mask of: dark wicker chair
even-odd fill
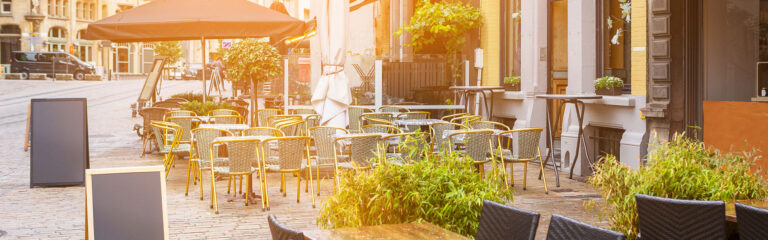
[[[534,239],[539,220],[540,215],[537,213],[515,208],[487,200],[484,200],[477,233],[475,237],[477,240],[506,239]]]
[[[738,226],[739,238],[743,240],[762,239],[768,238],[768,210],[737,203],[735,205],[736,215],[738,219]]]
[[[305,239],[303,232],[293,229],[286,227],[279,223],[273,214],[268,214],[268,222],[271,234],[273,240],[301,240]]]
[[[624,240],[627,238],[624,234],[610,230],[597,227],[572,219],[559,215],[553,214],[551,218],[546,240],[562,240],[579,239],[602,240]]]
[[[643,240],[668,239],[726,239],[725,203],[721,201],[704,201],[671,199],[651,196],[640,194],[636,194],[639,232]]]

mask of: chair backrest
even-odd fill
[[[290,112],[292,114],[317,114],[314,109],[310,108],[297,108],[295,109],[291,109]]]
[[[371,124],[369,125],[364,125],[362,128],[362,132],[365,133],[386,133],[393,134],[402,133],[402,130],[392,125],[376,124]]]
[[[257,115],[258,126],[263,127],[269,127],[268,117],[272,116],[282,114],[282,110],[278,109],[273,109],[269,108],[267,109],[263,109],[257,110],[256,117]]]
[[[211,110],[209,113],[210,116],[223,116],[236,115],[240,115],[240,113],[235,110],[229,109],[213,109],[215,110]]]
[[[626,236],[622,233],[594,226],[569,218],[554,213],[551,217],[546,240],[564,240],[579,239],[602,240],[625,240]]]
[[[304,127],[306,128],[302,131],[306,131],[304,135],[309,136],[309,129],[320,126],[320,115],[316,114],[313,114],[307,117],[306,116]]]
[[[276,128],[283,132],[284,136],[298,136],[300,135],[303,128],[304,121],[299,119],[290,119],[292,120],[284,121],[275,124],[275,128]]]
[[[526,160],[533,159],[539,156],[539,141],[543,131],[541,128],[528,128],[526,129],[522,129],[506,131],[502,132],[497,135],[499,145],[504,147],[506,149],[512,150],[515,157],[520,160]],[[503,141],[506,137],[507,141]]]
[[[255,161],[257,159],[259,141],[254,139],[239,139],[235,140],[214,141],[211,145],[211,149],[216,148],[218,144],[225,144],[227,149],[227,154],[228,160],[225,164],[228,166],[230,173],[243,173],[250,172],[252,166],[261,164]],[[211,153],[218,153],[217,150]],[[217,157],[217,156],[212,154],[212,156]]]
[[[273,214],[268,214],[268,222],[270,230],[271,235],[273,240],[301,240],[305,239],[304,234],[300,231],[293,229],[287,227],[279,223]]]
[[[373,124],[392,125],[394,126],[394,123],[390,121],[384,119],[372,118],[366,117],[368,118],[364,118],[361,123],[362,126]],[[361,128],[362,130],[362,127]]]
[[[470,128],[475,129],[495,129],[507,131],[511,129],[506,125],[501,123],[490,121],[475,121],[469,123]]]
[[[188,100],[183,98],[179,98],[178,97],[174,98],[169,98],[164,100],[163,102],[172,102],[181,103],[188,102]]]
[[[455,136],[460,135],[464,135],[463,142],[465,146],[465,154],[469,157],[475,161],[485,161],[487,158],[487,154],[493,152],[493,146],[491,140],[493,136],[493,131],[489,130],[473,130],[469,131],[465,131],[454,133],[448,136],[449,140]],[[455,149],[455,147],[451,145],[451,149]]]
[[[241,117],[238,115],[215,115],[210,118],[214,123],[219,124],[239,124],[241,121]]]
[[[441,117],[441,120],[448,121],[452,120],[452,119],[457,117],[469,115],[469,113],[455,113],[457,114],[452,114]]]
[[[405,112],[409,112],[410,110],[404,107],[396,106],[383,106],[379,108],[380,113],[381,112],[394,113]]]
[[[334,142],[338,142],[347,139],[350,141],[349,150],[349,156],[350,160],[354,162],[357,166],[362,167],[367,167],[370,165],[368,160],[376,156],[381,138],[381,135],[363,135],[361,136],[352,136],[336,138]]]
[[[431,114],[429,113],[431,112],[421,111],[414,111],[410,112],[406,112],[398,114],[397,117],[399,119],[429,119]]]
[[[150,125],[153,131],[158,149],[162,150],[166,147],[164,131],[169,130],[173,131],[173,130],[167,127],[167,122],[159,121],[151,121]]]
[[[458,124],[452,123],[441,122],[439,123],[434,123],[430,125],[430,131],[432,142],[432,147],[435,152],[435,148],[440,149],[444,147],[451,147],[448,143],[448,139],[443,136],[444,130],[448,130],[467,129],[466,126]]]
[[[275,127],[276,123],[284,120],[295,119],[301,120],[302,119],[301,116],[297,115],[284,115],[280,114],[278,115],[274,115],[270,116],[267,118],[267,122],[269,127]]]
[[[191,116],[195,116],[197,115],[195,112],[186,110],[173,110],[166,112],[166,113],[164,117],[165,121],[168,121],[168,118],[171,117]]]
[[[305,136],[288,136],[286,137],[277,137],[268,139],[263,142],[263,145],[274,144],[276,143],[278,156],[278,164],[281,170],[301,169],[302,163],[306,163],[306,156],[308,158],[310,138]]]
[[[344,129],[334,127],[326,126],[319,126],[317,127],[310,128],[310,135],[314,142],[316,148],[316,152],[318,159],[318,164],[328,164],[333,163],[334,156],[333,147],[333,135],[339,133],[348,133],[348,131]]]
[[[247,101],[240,99],[230,99],[225,101],[229,102],[235,106],[243,107],[247,108],[249,104]]]
[[[356,133],[360,132],[360,127],[362,126],[360,123],[360,116],[365,113],[369,113],[374,111],[369,108],[356,106],[350,106],[348,109],[348,117],[349,125],[348,130],[349,128],[350,132]]]
[[[638,217],[639,232],[644,240],[665,239],[726,239],[725,218],[725,204],[721,201],[706,201],[673,199],[650,196],[637,193],[636,198]]]
[[[768,235],[768,227],[766,227],[766,223],[768,223],[768,210],[747,205],[736,202],[735,207],[738,226],[739,238],[743,240],[752,240],[765,239]]]
[[[211,155],[218,156],[217,148],[211,149],[210,145],[215,138],[225,136],[233,136],[232,132],[223,129],[213,128],[199,128],[192,130],[193,139],[194,143],[194,148],[200,161],[200,167],[204,168],[208,168],[210,164],[211,159]],[[213,154],[211,154],[211,150],[214,150]]]
[[[378,113],[365,113],[361,115],[360,114],[359,120],[361,125],[366,125],[366,119],[379,119],[391,122],[392,120],[392,114],[390,113],[376,112]]]
[[[537,213],[508,206],[487,200],[484,200],[478,227],[477,233],[475,237],[478,240],[503,239],[507,239],[534,240],[539,221],[540,215]]]
[[[143,119],[144,134],[146,137],[148,133],[152,132],[152,128],[151,123],[153,121],[163,121],[164,116],[169,110],[165,108],[152,107],[148,107],[143,109],[138,113]]]
[[[456,117],[450,120],[451,123],[454,123],[461,124],[469,127],[472,122],[480,120],[483,117],[476,115],[464,115],[466,116],[462,116]]]
[[[176,109],[181,108],[181,104],[177,102],[168,101],[164,101],[162,102],[157,102],[153,104],[152,103],[152,107],[171,108]]]
[[[242,131],[242,135],[245,136],[272,136],[279,137],[283,136],[283,134],[279,129],[268,127],[253,127]]]
[[[234,106],[233,109],[238,112],[238,113],[242,118],[244,122],[245,124],[248,118],[249,120],[249,111],[247,107],[241,106]]]
[[[177,124],[182,127],[183,131],[183,133],[181,137],[181,141],[183,142],[187,142],[191,141],[191,137],[192,123],[198,117],[192,116],[177,116],[173,117],[169,117],[167,121]]]

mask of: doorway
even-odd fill
[[[548,57],[548,94],[565,94],[568,83],[568,29],[567,0],[550,0],[548,8],[549,17],[548,36],[549,48]],[[561,100],[553,100],[550,114],[553,116],[558,116],[561,118],[554,120],[562,124],[563,111],[560,107]],[[561,134],[562,128],[555,125],[553,134],[554,139],[559,139]]]

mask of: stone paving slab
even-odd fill
[[[7,80],[0,87],[0,152],[4,153],[0,159],[0,205],[0,229],[8,234],[1,239],[80,239],[84,237],[84,187],[29,188],[29,153],[22,150],[27,105],[30,98],[45,97],[88,97],[89,111],[90,158],[92,168],[159,165],[163,163],[160,155],[147,155],[141,159],[140,138],[131,130],[133,125],[141,122],[141,118],[131,118],[129,106],[135,100],[141,86],[141,81],[83,82],[21,81]],[[279,174],[269,174],[268,179],[271,208],[270,212],[262,212],[260,204],[245,206],[243,198],[228,203],[226,193],[227,181],[217,181],[216,185],[219,202],[220,214],[216,215],[209,207],[210,193],[208,181],[204,183],[204,201],[199,200],[199,186],[191,184],[189,196],[184,196],[187,165],[186,160],[179,160],[171,171],[167,184],[169,231],[172,239],[270,239],[266,218],[269,213],[275,214],[288,226],[305,230],[316,230],[316,217],[323,200],[332,193],[332,182],[328,180],[321,181],[320,196],[317,200],[317,208],[313,208],[309,194],[305,192],[302,184],[301,203],[296,203],[296,177],[287,176],[287,196],[283,197],[279,192]],[[551,194],[544,194],[542,182],[536,179],[536,171],[529,172],[527,190],[522,190],[522,166],[515,165],[515,200],[507,204],[541,213],[542,217],[537,233],[537,239],[544,239],[550,216],[553,212],[603,227],[607,226],[607,222],[598,218],[597,212],[584,210],[583,204],[587,200],[599,198],[591,187],[584,183],[562,177],[560,189],[554,186],[554,173],[549,169],[546,174]],[[200,89],[200,81],[168,81],[163,84],[162,95],[167,97],[174,93]]]

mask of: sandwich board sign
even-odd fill
[[[163,166],[151,166],[147,167],[108,168],[100,169],[88,169],[85,174],[86,186],[86,238],[91,240],[95,239],[124,240],[133,239],[156,240],[163,240],[168,239],[167,203],[166,193],[165,174]]]
[[[30,137],[31,143],[30,166],[30,187],[52,186],[83,185],[85,169],[89,168],[89,157],[87,111],[87,98],[47,98],[45,99],[32,99],[30,111]]]

